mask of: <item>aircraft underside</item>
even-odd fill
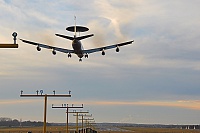
[[[56,36],[64,38],[72,41],[72,46],[73,50],[71,49],[63,48],[52,46],[45,44],[35,42],[22,39],[20,39],[22,42],[27,43],[33,45],[35,45],[37,50],[40,51],[41,51],[41,48],[51,49],[52,50],[52,54],[55,55],[57,51],[60,52],[68,54],[68,57],[71,58],[71,54],[75,54],[79,57],[79,61],[83,61],[82,60],[83,57],[88,58],[89,54],[97,52],[101,52],[103,56],[104,55],[106,50],[115,48],[117,53],[118,51],[119,53],[119,47],[124,46],[130,44],[134,42],[134,40],[126,42],[115,44],[107,46],[105,46],[97,48],[90,49],[84,50],[80,40],[81,40],[94,36],[94,34],[92,34],[81,36],[76,37],[76,32],[85,32],[89,30],[87,27],[80,26],[76,26],[76,23],[75,26],[71,26],[66,28],[66,30],[71,31],[69,32],[74,32],[74,37],[68,36],[67,35],[55,34]]]

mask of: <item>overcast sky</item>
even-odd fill
[[[51,109],[51,104],[60,105],[64,103],[74,104],[78,106],[84,104],[84,110],[89,110],[93,115],[97,122],[112,122],[174,124],[199,124],[200,114],[200,45],[199,41],[200,29],[200,13],[200,0],[169,0],[165,1],[157,0],[128,0],[124,1],[116,0],[78,0],[74,1],[68,0],[42,0],[34,0],[30,1],[26,0],[0,0],[0,43],[12,43],[13,39],[11,35],[15,30],[18,34],[18,38],[20,38],[65,48],[72,49],[71,41],[55,36],[55,33],[63,34],[73,36],[73,33],[67,32],[66,27],[74,25],[74,15],[76,15],[77,21],[77,25],[87,26],[90,30],[86,33],[80,33],[83,35],[94,33],[94,37],[83,40],[82,42],[85,49],[103,46],[128,41],[135,40],[133,44],[120,48],[120,52],[116,54],[115,49],[106,51],[106,56],[102,56],[101,52],[88,55],[89,59],[84,58],[82,63],[75,54],[70,60],[66,54],[56,52],[56,56],[52,55],[51,50],[43,49],[39,53],[34,46],[18,41],[19,49],[0,49],[0,85],[1,89],[0,100],[0,117],[8,117],[25,120],[43,120],[43,99],[39,98],[20,98],[20,91],[23,90],[25,94],[36,94],[36,90],[44,90],[44,94],[53,94],[53,89],[58,94],[67,94],[70,89],[72,92],[72,98],[48,98],[48,113],[47,120],[50,122],[65,122],[65,110],[61,109]],[[71,114],[69,122],[75,122],[75,118]]]

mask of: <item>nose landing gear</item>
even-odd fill
[[[88,54],[85,54],[85,58],[88,58],[89,57]]]

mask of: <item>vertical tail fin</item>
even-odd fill
[[[76,37],[76,16],[74,16],[75,23],[74,30],[75,34],[74,37]]]

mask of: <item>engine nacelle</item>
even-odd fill
[[[41,49],[38,45],[37,47],[37,51],[41,51]]]
[[[56,55],[56,51],[54,49],[52,52],[53,55]]]
[[[89,57],[88,54],[85,54],[85,58],[88,58]]]
[[[71,58],[71,54],[69,52],[68,57],[69,58]]]
[[[103,49],[102,51],[102,55],[105,55],[105,51]]]
[[[117,45],[116,52],[119,52],[119,47]]]

